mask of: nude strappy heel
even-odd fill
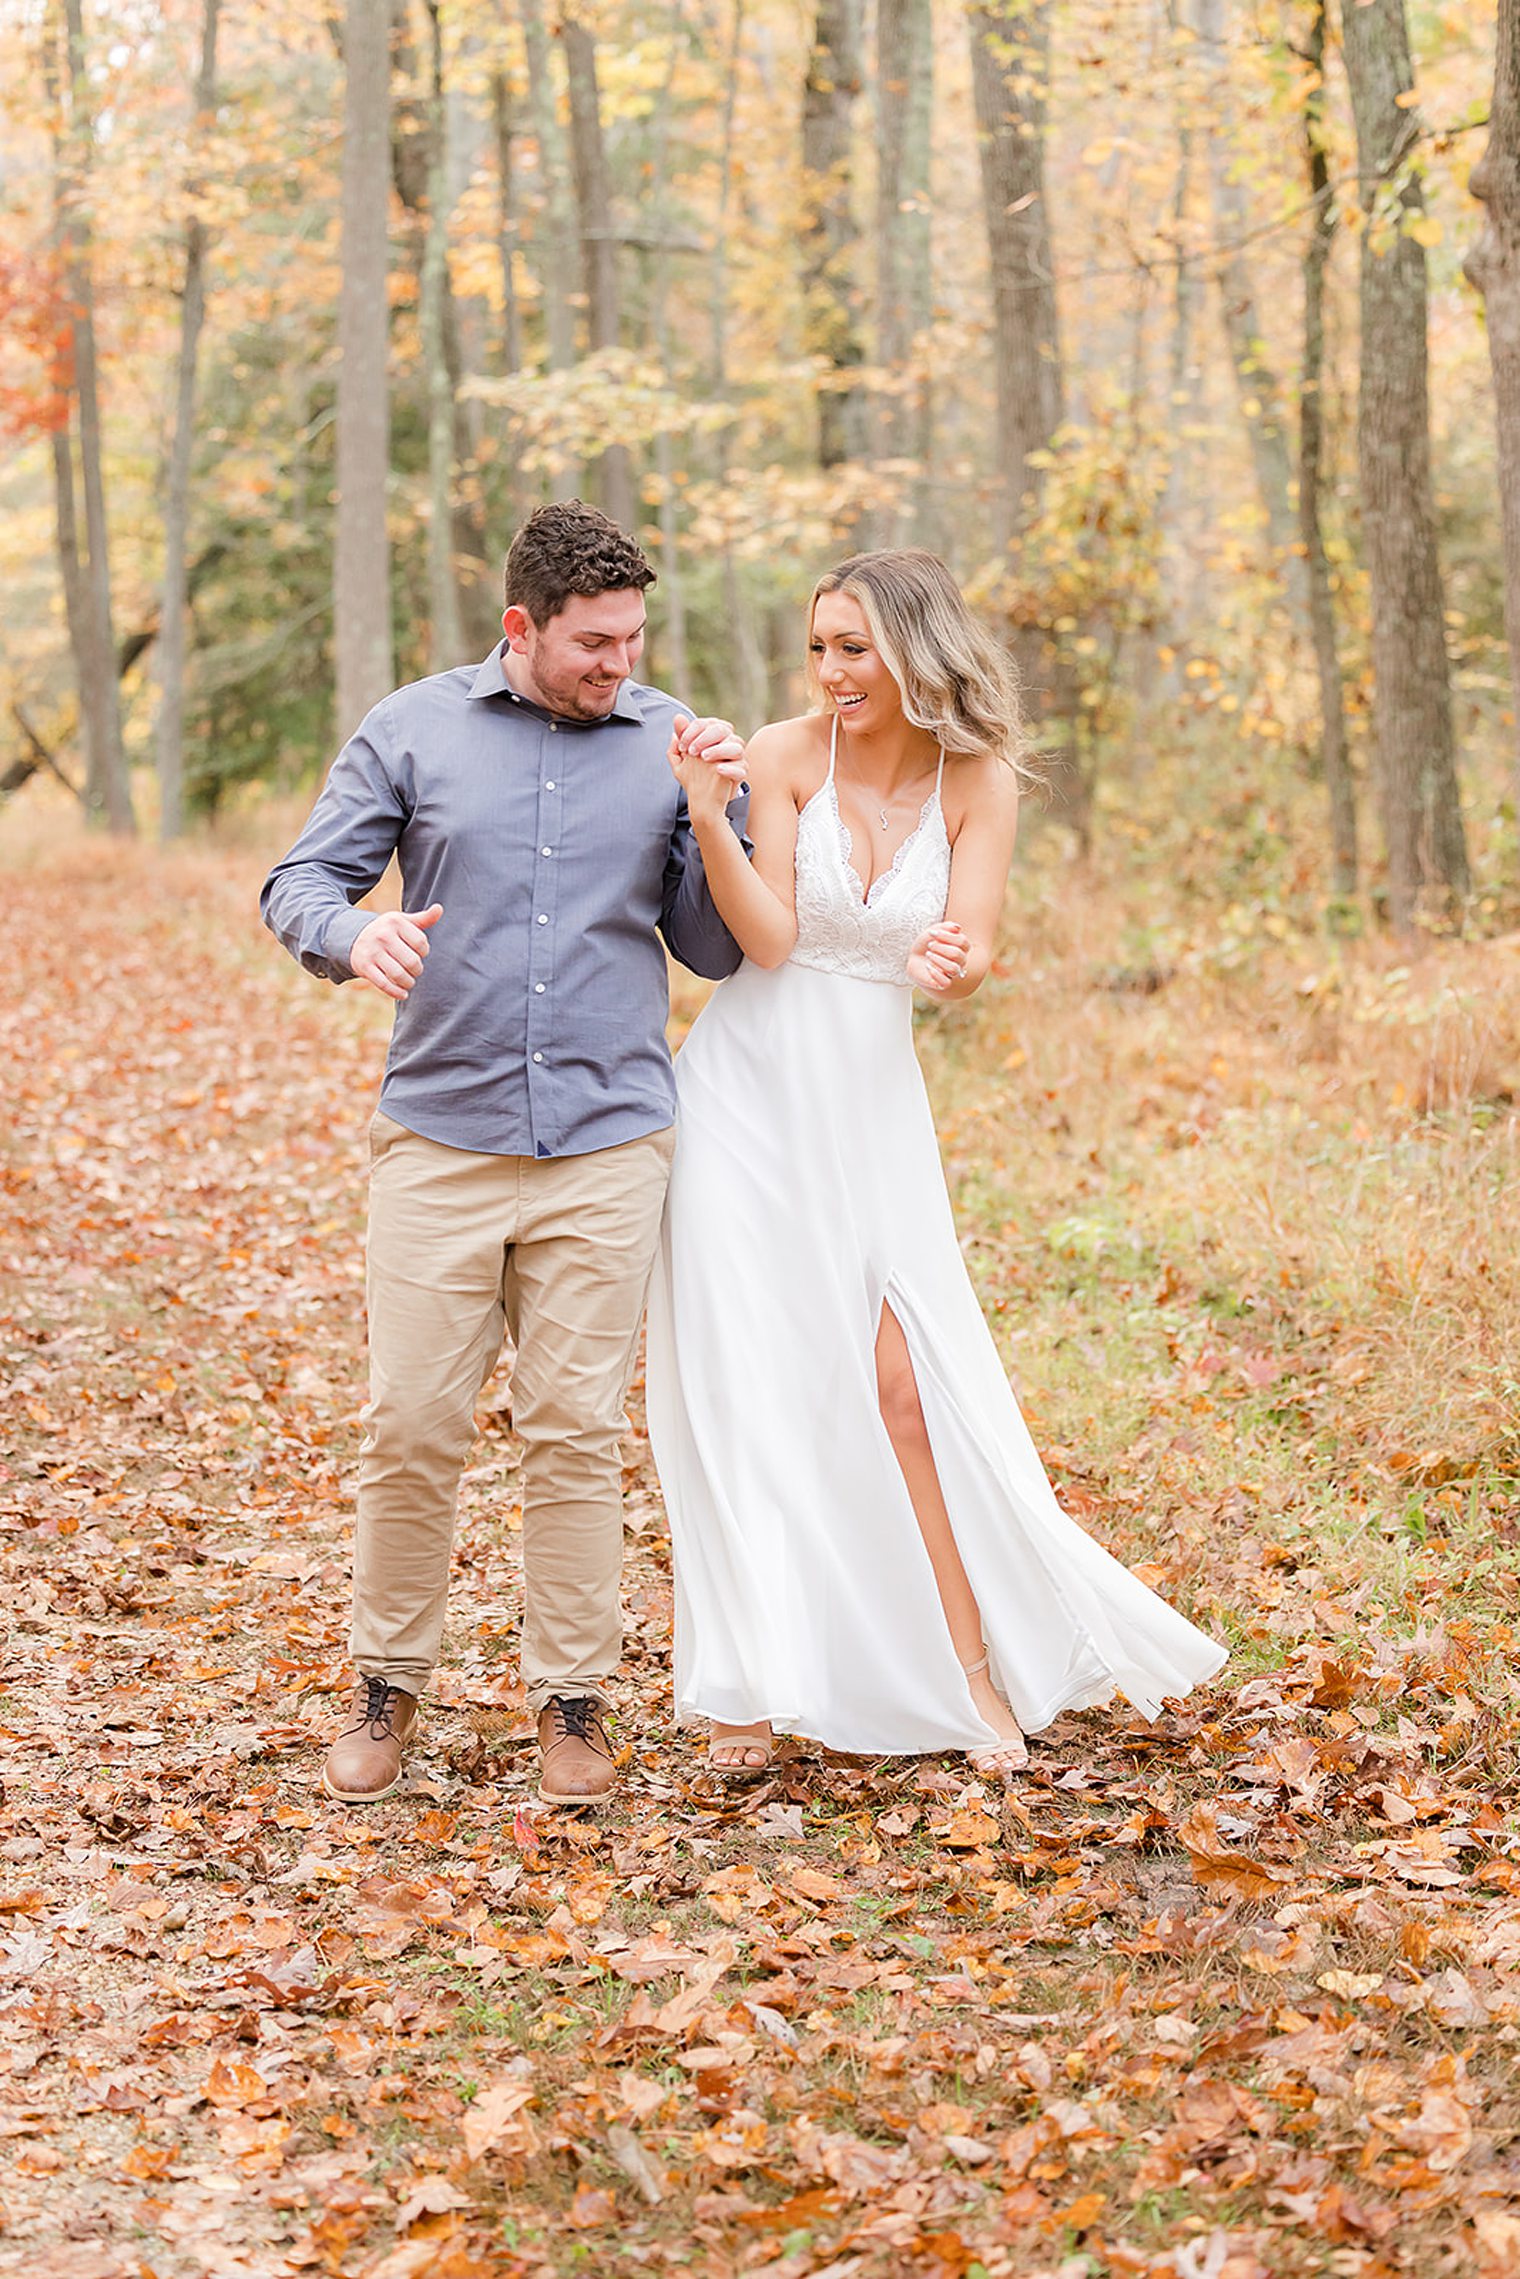
[[[777,1760],[778,1754],[774,1733],[763,1738],[757,1734],[734,1733],[719,1740],[710,1733],[707,1748],[708,1762],[714,1772],[725,1781],[739,1783],[760,1780],[772,1770]],[[764,1753],[759,1763],[751,1763],[719,1760],[715,1754],[718,1749],[743,1751],[749,1754]]]
[[[983,1747],[971,1749],[967,1753],[968,1762],[977,1773],[1006,1780],[1029,1764],[1029,1749],[1021,1732],[1016,1738],[1011,1738]],[[968,1681],[990,1669],[990,1654],[984,1651],[980,1659],[972,1665],[961,1665]]]

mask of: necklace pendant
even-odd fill
[[[880,819],[880,824],[883,831],[887,831],[890,827],[888,812],[885,808],[879,808],[878,811]]]

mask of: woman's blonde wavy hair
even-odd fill
[[[972,614],[943,560],[925,549],[895,549],[862,553],[846,559],[819,579],[809,603],[809,633],[818,599],[828,593],[844,593],[861,606],[874,643],[900,689],[905,717],[940,743],[947,754],[992,755],[1027,777],[1025,740],[1016,674],[1007,652]]]

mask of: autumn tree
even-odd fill
[[[43,33],[53,128],[53,241],[66,300],[64,386],[66,416],[52,428],[56,528],[66,611],[83,727],[86,758],[86,808],[91,818],[122,834],[136,829],[122,734],[112,608],[95,317],[93,237],[90,202],[95,146],[81,0],[62,0],[49,9]],[[77,501],[83,493],[83,530]]]
[[[579,264],[568,166],[550,61],[550,39],[542,0],[517,0],[525,52],[529,116],[534,140],[538,203],[533,265],[543,319],[545,365],[550,373],[568,371],[576,361],[575,301],[579,278]],[[572,465],[560,465],[552,473],[549,486],[556,497],[571,498],[578,488],[578,470]]]
[[[621,336],[621,299],[616,228],[603,122],[594,34],[580,14],[566,13],[560,27],[568,83],[572,172],[580,230],[582,271],[586,290],[588,342],[593,353],[617,349]],[[624,528],[632,528],[636,515],[632,458],[626,445],[613,441],[600,454],[596,463],[602,509]]]
[[[801,133],[803,204],[800,275],[805,348],[822,366],[818,404],[818,463],[827,470],[861,458],[864,446],[863,405],[855,377],[865,360],[858,308],[857,231],[850,194],[854,109],[863,85],[858,0],[817,0],[804,88]]]
[[[206,227],[197,203],[204,189],[199,162],[189,184],[174,422],[169,454],[164,521],[165,557],[158,664],[161,693],[157,729],[161,838],[174,839],[183,828],[185,662],[188,600],[187,542],[200,338],[205,316]],[[220,0],[204,0],[200,54],[194,97],[194,136],[201,145],[210,131],[216,98],[216,58]]]
[[[997,418],[993,472],[993,535],[999,551],[1013,547],[1040,507],[1050,446],[1063,418],[1064,390],[1051,232],[1045,184],[1045,135],[1050,63],[1050,0],[1000,0],[969,14],[972,72],[990,279]],[[1046,747],[1045,764],[1054,806],[1086,839],[1087,803],[1077,756],[1072,716],[1075,693],[1037,605],[1024,607],[1015,625],[1015,646],[1035,734]]]
[[[1465,265],[1469,279],[1484,297],[1497,429],[1499,496],[1505,583],[1504,617],[1513,688],[1520,692],[1520,0],[1498,0],[1497,49],[1488,144],[1470,179],[1471,192],[1484,206],[1483,230]],[[1514,759],[1514,800],[1520,812],[1520,731]],[[1510,708],[1520,723],[1520,700]]]
[[[1430,452],[1425,211],[1405,0],[1342,0],[1343,45],[1355,119],[1360,193],[1365,222],[1361,237],[1361,358],[1358,436],[1361,506],[1372,598],[1373,726],[1387,854],[1389,917],[1400,932],[1412,927],[1422,886],[1430,884],[1454,897],[1467,891],[1469,867],[1456,773],[1442,579],[1438,555]]]
[[[1050,0],[1002,0],[1000,5],[973,8],[969,18],[984,217],[989,261],[997,420],[993,451],[995,479],[994,538],[1004,546],[1018,533],[1043,488],[1043,472],[1034,455],[1045,451],[1063,415],[1063,387],[1044,148],[1050,53]]]
[[[1328,0],[1313,0],[1303,58],[1307,75],[1303,127],[1311,216],[1304,256],[1303,348],[1299,413],[1298,521],[1319,696],[1321,763],[1328,798],[1334,883],[1337,894],[1352,895],[1358,883],[1358,835],[1355,788],[1348,753],[1344,686],[1339,654],[1334,596],[1321,519],[1324,457],[1325,283],[1337,220],[1325,140],[1325,64]]]
[[[738,154],[738,89],[744,46],[746,0],[731,0],[718,150],[719,178],[717,213],[709,268],[710,346],[706,385],[711,399],[720,406],[731,396],[730,356],[731,233]],[[761,724],[768,712],[768,673],[756,626],[756,614],[736,557],[732,532],[725,528],[720,544],[721,589],[725,616],[730,631],[735,715],[746,733]],[[714,438],[714,471],[719,494],[726,492],[730,470],[729,425],[720,423]]]
[[[345,737],[394,683],[386,506],[390,435],[389,332],[390,35],[387,13],[369,0],[348,0],[344,22],[344,129],[341,198],[342,277],[340,286],[337,421],[337,501],[334,562],[334,639],[338,734]]]
[[[426,209],[421,266],[419,320],[427,415],[427,540],[430,649],[432,668],[438,672],[463,662],[466,648],[454,563],[453,508],[455,453],[456,385],[446,332],[451,313],[448,248],[451,203],[450,184],[449,118],[445,91],[443,29],[439,0],[424,0],[427,23],[427,134]]]
[[[930,170],[933,93],[933,44],[930,0],[878,0],[876,86],[878,138],[876,221],[877,356],[885,377],[878,417],[879,454],[906,471],[901,501],[882,508],[883,535],[888,544],[923,535],[928,467],[932,449],[932,410],[927,384],[909,370],[914,342],[929,325],[932,313]]]

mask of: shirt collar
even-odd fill
[[[554,719],[558,717],[512,688],[506,673],[504,661],[506,645],[504,639],[478,667],[468,692],[471,699],[504,695],[518,708],[539,718]],[[626,678],[620,685],[613,705],[606,718],[638,725],[643,716],[638,700],[639,684]],[[580,727],[600,726],[606,722],[572,722],[564,724]]]

